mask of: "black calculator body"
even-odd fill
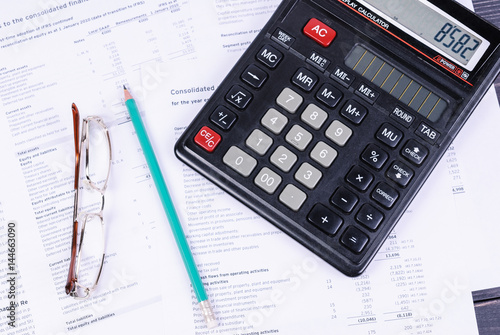
[[[454,1],[312,0],[284,0],[271,18],[178,141],[174,150],[179,158],[342,272],[350,276],[362,274],[499,72],[500,31]]]

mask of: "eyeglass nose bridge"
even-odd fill
[[[89,214],[93,214],[100,215],[102,218],[105,202],[105,190],[101,189],[97,189],[91,186],[92,185],[87,185],[87,180],[84,180],[83,184],[86,184],[84,187],[85,188],[90,191],[93,191],[100,195],[98,197],[100,205],[97,209],[90,212],[85,211],[79,212],[78,216],[81,216]],[[95,206],[96,202],[92,203],[95,204],[92,206]],[[98,200],[95,197],[94,200]]]

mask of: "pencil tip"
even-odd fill
[[[131,94],[124,85],[124,93],[125,101],[130,100],[128,99],[133,99]]]

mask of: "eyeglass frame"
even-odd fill
[[[72,106],[75,153],[74,203],[71,253],[70,264],[67,281],[65,288],[66,293],[76,299],[87,299],[95,289],[99,281],[104,263],[105,255],[105,236],[103,216],[103,212],[105,200],[104,194],[106,190],[111,168],[112,156],[111,143],[108,129],[100,116],[89,116],[83,119],[81,139],[79,136],[79,124],[80,118],[78,109],[73,102]],[[99,270],[92,286],[88,287],[83,285],[78,282],[78,277],[80,269],[81,251],[83,244],[87,219],[95,216],[98,217],[101,223],[102,237],[102,257],[100,263]],[[90,179],[89,166],[89,130],[90,122],[95,122],[103,131],[108,144],[109,162],[105,181],[103,186],[99,187]],[[79,187],[81,158],[82,148],[85,148],[85,183],[92,189],[100,193],[101,197],[101,205],[99,212],[89,213],[83,212],[79,214]],[[80,243],[77,243],[78,225],[83,221],[80,231]],[[79,289],[83,289],[84,295],[79,296]],[[83,217],[79,221],[79,215]]]

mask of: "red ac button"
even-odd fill
[[[209,152],[213,152],[213,151],[221,140],[221,136],[208,127],[204,126],[200,130],[196,135],[194,139],[195,143],[196,143],[204,149]]]
[[[332,42],[336,35],[336,31],[331,28],[320,21],[312,17],[306,25],[303,30],[304,34],[312,39],[324,47],[329,46],[331,42]]]

